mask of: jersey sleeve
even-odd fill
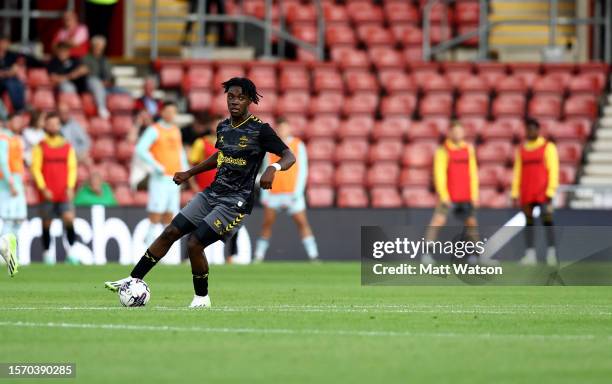
[[[433,167],[434,177],[434,182],[435,188],[440,200],[445,203],[450,201],[450,197],[448,189],[447,181],[448,159],[448,155],[446,149],[443,147],[439,147],[436,151],[434,157]]]
[[[471,196],[473,202],[478,202],[479,198],[479,178],[477,161],[475,152],[474,147],[470,145],[468,148],[469,158],[469,163],[470,185]]]
[[[511,191],[511,198],[518,198],[520,193],[521,176],[522,170],[522,162],[520,153],[520,149],[516,149],[515,158],[513,170],[513,177]]]
[[[548,143],[545,152],[545,164],[548,171],[548,180],[546,192],[546,197],[553,198],[556,192],[557,188],[559,184],[559,159],[557,149],[555,143]]]
[[[260,133],[260,142],[261,148],[268,152],[273,153],[279,156],[282,156],[282,152],[288,148],[285,144],[271,127],[269,124],[263,124]]]

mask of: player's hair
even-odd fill
[[[289,122],[285,116],[278,116],[276,119],[275,123],[278,125]]]
[[[248,96],[253,103],[257,104],[262,96],[262,95],[258,93],[255,85],[250,79],[242,77],[234,77],[222,83],[222,85],[224,88],[224,92],[227,93],[230,87],[235,86],[241,87],[242,91]]]
[[[175,101],[171,100],[167,100],[162,103],[162,109],[167,108],[165,107],[172,106],[177,107],[177,103]]]
[[[451,128],[457,126],[462,126],[461,121],[457,119],[452,119],[450,122],[450,126]]]
[[[45,117],[45,121],[47,121],[53,118],[60,118],[59,114],[57,112],[53,111],[52,112],[48,112]]]
[[[533,118],[529,117],[528,116],[525,120],[525,127],[528,128],[531,126],[533,126],[537,128],[538,129],[540,129],[540,125],[539,121]]]
[[[67,49],[67,50],[71,48],[71,45],[69,43],[62,41],[55,45],[55,49],[58,50],[63,49]]]

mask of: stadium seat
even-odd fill
[[[391,25],[391,31],[394,37],[397,44],[400,44],[405,47],[420,47],[423,41],[423,37],[421,28],[415,25],[404,23],[395,23]]]
[[[430,166],[426,168],[403,168],[400,174],[400,186],[404,187],[409,186],[418,186],[429,187],[432,182],[432,170]]]
[[[186,75],[183,79],[182,84],[183,92],[188,92],[193,89],[201,90],[209,90],[213,87],[213,71],[212,67],[208,66],[193,66],[188,69]],[[214,85],[218,86],[221,84],[215,84]],[[259,84],[256,85],[259,87]]]
[[[128,186],[122,185],[121,186],[117,186],[114,190],[114,195],[116,199],[119,206],[128,206],[133,205],[133,203],[132,192]]]
[[[213,84],[220,84],[224,82],[233,77],[244,77],[245,73],[244,69],[242,65],[234,62],[229,62],[227,63],[219,61],[221,62],[217,62],[217,69],[213,78]]]
[[[495,188],[481,188],[480,193],[480,206],[487,208],[505,208],[509,207],[510,203],[509,198],[507,194],[500,192]]]
[[[308,91],[302,90],[291,90],[282,95],[278,101],[276,108],[276,112],[278,115],[293,114],[302,113],[306,109],[310,102],[310,95]]]
[[[475,116],[486,117],[488,114],[488,98],[486,95],[476,94],[471,95],[464,95],[460,97],[457,101],[456,108],[456,115],[460,117],[471,116]]]
[[[336,146],[334,140],[329,138],[315,138],[308,141],[307,148],[308,157],[310,161],[320,160],[323,161],[331,161],[334,159],[335,151]]]
[[[34,108],[39,109],[45,111],[50,111],[54,110],[56,106],[55,102],[55,98],[53,93],[50,89],[42,88],[38,88],[34,93],[32,99],[32,104]]]
[[[314,89],[316,92],[327,91],[333,91],[344,92],[343,81],[341,76],[338,72],[329,70],[319,71],[315,70],[313,79]]]
[[[88,133],[91,136],[95,138],[102,136],[108,135],[112,133],[112,127],[109,121],[105,119],[98,117],[94,117],[89,120]]]
[[[524,136],[525,128],[524,122],[522,118],[514,117],[501,117],[489,123],[487,129],[481,132],[486,141],[486,131],[497,132],[504,132],[503,137],[506,138],[513,137],[517,138],[521,138]],[[497,133],[492,136],[496,137]]]
[[[511,93],[509,94],[501,94],[493,101],[492,108],[492,113],[494,117],[504,117],[508,116],[515,117],[521,117],[525,115],[526,100],[524,95]]]
[[[308,71],[304,68],[289,68],[287,69],[281,70],[280,75],[279,84],[280,82],[280,88],[285,91],[294,90],[310,90],[310,77]]]
[[[396,23],[409,23],[415,25],[419,25],[420,21],[420,14],[417,8],[412,4],[408,2],[400,1],[385,1],[384,4],[383,9],[387,22],[391,24]]]
[[[407,117],[412,116],[416,108],[417,103],[417,99],[414,94],[406,93],[399,94],[393,94],[389,96],[384,97],[381,102],[381,106],[380,111],[383,116],[405,116]]]
[[[133,123],[131,115],[116,115],[111,117],[112,132],[115,137],[120,138],[124,138],[133,128]]]
[[[582,147],[581,143],[575,142],[558,142],[557,146],[559,158],[561,162],[566,163],[576,164],[577,162],[581,160],[583,147]]]
[[[393,138],[397,140],[402,140],[410,127],[411,119],[405,116],[384,116],[383,120],[375,122],[375,127],[372,133],[372,137],[377,140],[381,138]]]
[[[210,107],[210,111],[211,113],[220,115],[224,116],[227,112],[227,96],[225,93],[221,92],[219,93],[212,95],[212,99]]]
[[[370,65],[370,61],[367,52],[348,46],[337,46],[331,48],[330,54],[332,61],[339,64],[342,69],[353,68],[358,68],[364,71],[368,69]]]
[[[329,207],[333,206],[334,202],[334,190],[332,187],[324,186],[309,186],[307,189],[307,198],[309,207],[314,207],[312,208],[321,207]]]
[[[122,112],[127,112],[131,113],[133,109],[134,103],[132,97],[128,94],[122,94],[124,93],[119,94],[115,93],[116,94],[109,94],[107,97],[107,107],[112,114]]]
[[[373,129],[374,125],[374,120],[372,116],[368,115],[354,115],[356,116],[351,116],[347,119],[341,122],[341,124],[338,133],[340,137],[368,137]]]
[[[213,97],[212,93],[208,90],[194,90],[189,92],[187,96],[190,111],[197,112],[207,111],[211,108],[213,101]]]
[[[566,85],[569,80],[568,76],[566,82],[566,77],[559,74],[548,74],[536,78],[533,83],[532,89],[535,94],[548,94],[553,95],[560,96],[564,93]]]
[[[357,28],[357,34],[359,38],[365,45],[369,47],[378,46],[384,46],[391,47],[394,43],[394,38],[391,31],[380,24],[374,24],[366,23],[368,24],[358,25]]]
[[[351,93],[362,91],[366,91],[372,93],[378,93],[377,91],[379,87],[376,77],[371,73],[369,71],[353,69],[348,69],[344,74],[345,88]]]
[[[366,192],[363,187],[355,186],[343,186],[338,189],[338,206],[342,208],[366,208],[368,205],[368,197]]]
[[[71,111],[80,111],[83,109],[81,101],[81,99],[78,94],[74,93],[60,93],[58,96],[58,101],[61,105],[62,103],[67,104]]]
[[[337,114],[317,114],[309,123],[307,128],[305,132],[305,137],[309,138],[316,137],[328,137],[332,138],[337,135],[337,132],[340,126],[340,120]]]
[[[101,138],[95,141],[91,147],[90,152],[91,157],[96,161],[106,160],[110,160],[114,159],[116,151],[114,141],[110,138],[104,137],[106,138]]]
[[[476,1],[458,1],[455,5],[454,19],[456,23],[460,25],[463,24],[477,25],[479,23],[480,11],[480,4]]]
[[[360,162],[344,162],[339,165],[336,169],[335,176],[335,182],[337,186],[350,185],[364,185],[365,181],[366,173],[366,168],[364,163]]]
[[[345,5],[340,5],[330,2],[322,2],[324,16],[327,26],[337,24],[342,24],[346,23],[348,19],[348,16]]]
[[[343,112],[345,116],[358,115],[367,115],[371,116],[375,114],[378,106],[378,95],[375,93],[362,91],[354,94],[345,99],[343,107]]]
[[[302,139],[305,138],[305,134],[308,124],[308,120],[306,116],[300,112],[298,113],[291,113],[280,115],[285,118],[291,127],[291,133],[292,135]]]
[[[401,53],[397,50],[389,46],[373,46],[368,49],[368,53],[370,60],[373,64],[378,70],[389,68],[398,68],[403,69],[405,65],[405,60]]]
[[[479,184],[482,186],[490,186],[497,187],[503,184],[502,181],[505,173],[505,169],[504,165],[496,164],[484,164],[479,167],[478,171],[479,179]]]
[[[134,153],[135,147],[134,143],[131,143],[127,141],[123,140],[122,140],[117,143],[117,149],[116,156],[119,161],[125,162],[129,162],[132,158]]]
[[[372,207],[377,208],[398,208],[402,207],[403,203],[402,199],[396,187],[378,186],[371,189],[371,203]]]
[[[579,140],[584,142],[590,135],[591,131],[592,121],[586,118],[573,118],[563,121],[549,120],[545,122],[541,122],[541,134],[546,137],[550,137],[555,140]]]
[[[114,163],[110,163],[107,167],[107,176],[106,181],[110,183],[111,185],[115,186],[123,184],[124,185],[129,182],[129,174],[126,168],[120,164]]]
[[[528,112],[530,116],[537,118],[552,118],[559,119],[561,115],[561,99],[556,96],[542,96],[536,95],[529,103],[528,108]]]
[[[500,119],[495,122],[488,124],[487,127],[480,132],[480,138],[486,142],[493,139],[503,139],[512,142],[512,141],[521,137],[519,132],[517,131],[517,127],[509,122],[513,120],[507,120],[508,122],[502,119]]]
[[[31,88],[51,88],[51,83],[48,72],[46,68],[32,68],[27,71],[26,85]]]
[[[564,164],[560,166],[559,173],[559,183],[562,184],[574,184],[576,181],[576,168],[572,165],[571,165]]]
[[[583,117],[593,119],[597,117],[598,112],[597,99],[595,95],[573,95],[566,100],[564,106],[564,115],[566,118]]]
[[[421,208],[430,208],[434,207],[437,203],[437,197],[432,193],[428,187],[420,186],[410,186],[402,188],[402,197],[404,204],[404,206],[408,207]]]
[[[525,80],[516,76],[508,76],[500,78],[496,81],[493,85],[495,89],[498,94],[517,93],[523,95],[527,92],[528,88],[525,82]]]
[[[512,146],[511,142],[504,140],[490,140],[476,147],[477,159],[479,163],[492,162],[496,162],[500,163],[512,161],[514,155]]]
[[[98,115],[97,111],[97,107],[95,101],[90,93],[85,93],[81,94],[81,103],[83,107],[83,110],[87,116],[96,116]]]
[[[307,42],[311,44],[315,44],[317,42],[318,34],[316,23],[308,22],[306,23],[299,23],[291,25],[291,31],[293,35],[299,39]]]
[[[458,85],[458,89],[460,93],[464,94],[488,94],[491,89],[491,87],[483,77],[476,75],[473,75],[462,78]]]
[[[375,187],[380,185],[384,185],[397,186],[399,182],[400,168],[397,162],[382,161],[374,164],[368,169],[366,179],[366,183],[370,188]]]
[[[366,138],[356,138],[348,138],[342,141],[336,148],[335,158],[338,163],[349,161],[364,162],[367,158],[369,144]]]
[[[341,45],[354,47],[356,43],[356,38],[354,30],[349,24],[334,24],[326,26],[325,40],[328,45],[333,46],[337,46]]]
[[[435,116],[450,117],[452,113],[452,98],[450,95],[440,94],[441,95],[434,94],[430,94],[421,99],[419,110],[421,115],[424,117],[431,116]]]
[[[342,93],[338,92],[333,92],[327,91],[320,94],[316,96],[311,98],[310,102],[309,109],[311,115],[315,115],[323,113],[329,113],[338,114],[341,110],[344,102],[344,98]]]
[[[387,93],[391,94],[396,93],[416,93],[419,88],[414,80],[413,76],[409,75],[402,71],[394,70],[381,70],[378,74],[380,83]]]
[[[334,167],[332,163],[328,162],[315,161],[309,164],[308,175],[308,185],[332,185],[334,181]]]
[[[418,168],[426,168],[430,170],[433,163],[434,154],[438,145],[436,141],[427,141],[425,142],[421,141],[412,144],[406,145],[402,155],[402,163],[405,167]]]
[[[568,84],[568,89],[571,94],[589,94],[600,95],[605,85],[605,75],[598,73],[582,73],[571,78]]]
[[[458,120],[464,129],[464,134],[465,132],[466,139],[471,140],[475,139],[487,126],[487,122],[485,118],[481,117],[470,116],[468,117],[463,117]]]
[[[522,79],[527,87],[531,87],[540,74],[541,68],[540,63],[514,63],[510,65],[510,69],[514,76],[518,78]]]
[[[346,6],[348,15],[352,22],[356,25],[360,25],[365,23],[372,22],[381,23],[383,20],[383,13],[381,7],[374,4],[368,1],[351,1]]]
[[[161,67],[159,72],[160,84],[161,88],[176,88],[180,87],[183,80],[183,69],[181,65],[165,65]]]
[[[398,162],[401,158],[404,147],[403,143],[401,141],[394,139],[382,139],[371,146],[369,151],[368,156],[370,163],[374,163],[382,161],[389,161]]]
[[[272,91],[268,91],[261,97],[258,104],[251,104],[250,110],[261,118],[263,119],[262,115],[267,114],[273,114],[276,112],[278,97],[276,93]]]
[[[415,79],[420,88],[427,94],[439,93],[448,94],[453,91],[453,86],[450,82],[449,79],[442,75],[433,73],[435,74],[428,74],[421,76],[415,76]]]
[[[501,79],[507,76],[507,68],[506,64],[497,62],[483,62],[479,63],[476,63],[476,69],[478,73],[478,76],[484,79],[490,87],[494,87],[497,82]]]

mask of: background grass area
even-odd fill
[[[210,288],[213,310],[186,310],[193,293],[188,266],[158,266],[147,278],[153,297],[146,308],[122,309],[116,295],[103,289],[103,281],[128,275],[128,266],[24,266],[16,278],[0,278],[0,362],[76,362],[78,377],[64,382],[101,383],[130,380],[145,383],[193,382],[206,383],[313,383],[317,382],[486,383],[609,383],[612,376],[612,287],[361,287],[358,263],[269,263],[252,266],[214,266],[211,272]],[[18,380],[19,384],[41,380]]]

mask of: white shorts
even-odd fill
[[[11,195],[9,185],[5,178],[0,181],[0,218],[7,220],[25,220],[27,217],[27,204],[24,185],[20,174],[13,174],[13,180],[14,186],[17,192],[16,196]]]
[[[286,210],[289,215],[293,215],[305,210],[306,206],[305,200],[303,195],[296,196],[293,194],[275,194],[267,193],[265,197],[262,199],[262,203],[265,207],[273,209],[277,211]]]
[[[179,212],[180,208],[180,187],[174,183],[171,176],[165,176],[151,175],[149,178],[149,195],[148,199],[147,212],[160,214],[170,212],[175,214]]]

